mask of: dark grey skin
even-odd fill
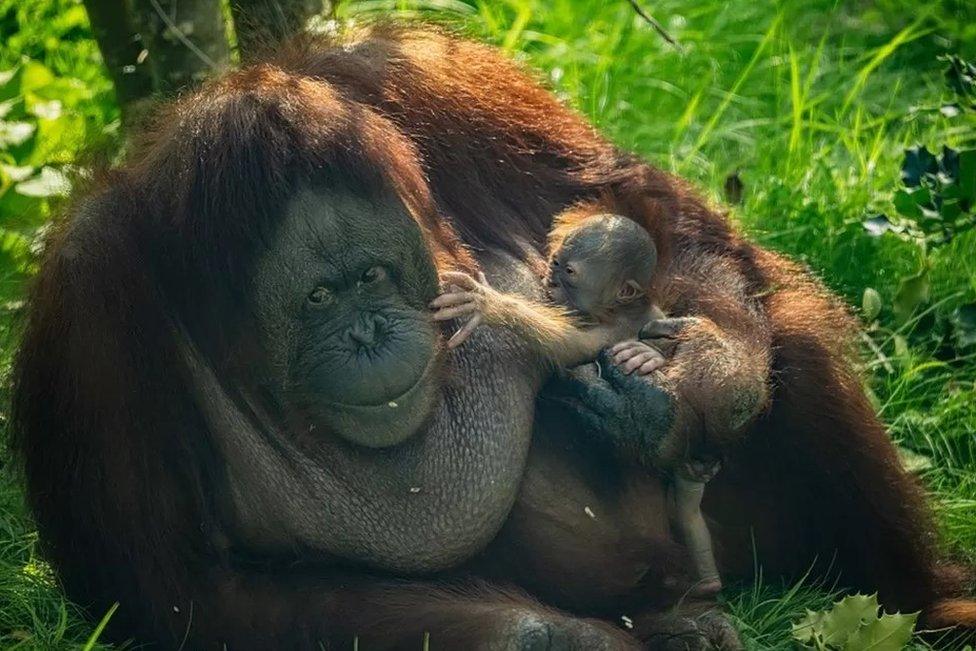
[[[426,305],[437,293],[436,270],[417,226],[396,198],[310,189],[295,195],[252,280],[257,341],[269,358],[248,396],[231,398],[194,350],[187,350],[188,361],[225,463],[226,536],[234,551],[252,557],[287,557],[295,552],[353,563],[396,576],[441,572],[461,565],[476,574],[491,574],[480,563],[509,555],[499,545],[525,550],[526,556],[565,553],[551,536],[537,545],[536,535],[550,526],[533,514],[531,503],[553,499],[546,485],[526,478],[550,476],[553,462],[567,475],[555,502],[564,513],[554,533],[566,540],[566,525],[581,531],[595,526],[597,546],[620,530],[656,541],[668,524],[665,512],[610,507],[620,498],[573,475],[585,471],[544,436],[533,453],[535,398],[547,374],[547,365],[514,335],[499,329],[482,329],[460,350],[447,352]],[[441,606],[425,605],[415,586],[387,587],[375,608],[412,599],[437,630],[478,626],[486,649],[631,649],[637,644],[625,631],[523,601],[493,608],[487,596],[481,611],[459,596]],[[496,286],[540,301],[543,288],[525,263],[487,251],[479,254],[479,263]],[[640,503],[663,504],[664,492],[660,483],[639,479]],[[656,558],[649,547],[648,556],[625,572],[632,581]],[[550,567],[542,575],[559,585],[567,581],[560,567]],[[608,576],[619,574],[620,559],[610,554]],[[602,587],[591,583],[578,589],[599,596]],[[369,649],[369,628],[355,630]],[[695,620],[678,618],[693,631],[699,631]],[[283,423],[273,413],[298,413]],[[600,514],[598,522],[585,515],[590,506]],[[627,384],[631,390],[649,390],[648,385]],[[719,648],[703,641],[699,649]]]
[[[260,387],[280,405],[301,415],[284,436],[260,431],[255,421],[279,428],[254,400],[248,403],[256,418],[247,419],[222,392],[213,377],[198,366],[197,380],[219,410],[210,410],[227,470],[236,541],[247,549],[269,554],[304,547],[399,573],[427,572],[451,567],[484,546],[504,522],[519,487],[532,428],[533,400],[544,374],[525,362],[524,345],[503,333],[486,333],[472,340],[464,355],[454,356],[448,379],[442,376],[439,342],[425,305],[437,292],[436,273],[417,226],[399,203],[390,198],[364,198],[342,193],[328,195],[310,190],[297,195],[288,207],[284,224],[255,274],[255,314],[260,341],[270,360]]]

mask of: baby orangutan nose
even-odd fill
[[[378,314],[365,314],[358,317],[348,332],[348,336],[356,347],[373,347],[382,341],[385,336],[388,326],[388,321],[385,317]]]

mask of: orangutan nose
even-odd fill
[[[372,314],[374,315],[367,314],[359,317],[350,329],[348,335],[358,346],[374,346],[383,337],[388,323],[386,318],[380,315]]]

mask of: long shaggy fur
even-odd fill
[[[976,607],[939,576],[928,509],[918,485],[900,467],[893,447],[866,400],[843,346],[853,328],[845,311],[800,269],[748,243],[681,181],[612,146],[528,75],[490,48],[426,28],[375,27],[337,42],[315,37],[303,38],[268,61],[228,75],[167,108],[118,169],[100,174],[52,236],[32,292],[27,327],[16,363],[13,426],[42,540],[70,595],[100,614],[115,600],[124,604],[113,621],[116,634],[177,646],[189,630],[196,648],[224,642],[230,648],[299,648],[321,638],[338,639],[363,616],[351,603],[383,603],[385,591],[362,587],[360,575],[308,570],[249,574],[239,572],[216,521],[214,497],[221,466],[178,360],[181,338],[190,336],[218,368],[225,363],[233,328],[240,323],[254,252],[274,234],[281,204],[303,179],[323,179],[345,187],[392,188],[410,209],[440,265],[475,270],[469,250],[495,246],[521,257],[530,249],[543,250],[553,215],[574,205],[612,195],[619,211],[641,221],[654,236],[664,259],[695,250],[722,257],[739,273],[771,325],[774,380],[771,409],[746,434],[742,452],[726,466],[745,469],[717,486],[711,513],[731,526],[771,532],[767,571],[794,571],[790,558],[832,558],[846,585],[880,590],[887,605],[905,610],[927,607],[934,622],[972,624]],[[387,610],[376,649],[399,630],[412,630],[425,590],[421,587],[416,602]],[[483,589],[476,608],[505,609],[525,596]],[[804,517],[763,525],[788,510],[783,503],[803,509]],[[749,489],[759,496],[754,504],[735,501]],[[424,610],[423,626],[437,626],[437,615]]]

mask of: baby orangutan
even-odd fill
[[[618,341],[610,351],[624,372],[648,375],[667,363],[663,352],[633,337],[645,325],[666,317],[649,296],[657,261],[657,249],[649,233],[633,220],[614,214],[595,214],[567,228],[559,226],[561,239],[552,237],[546,285],[548,305],[494,290],[480,273],[478,280],[462,272],[445,272],[441,280],[447,290],[431,303],[435,320],[468,319],[447,343],[452,348],[461,344],[482,323],[510,328],[547,359],[559,367],[570,367],[593,360],[600,350]],[[673,495],[674,517],[693,559],[697,579],[696,592],[710,594],[721,588],[710,536],[700,508],[705,483],[713,476],[718,466],[687,460],[674,473]]]

